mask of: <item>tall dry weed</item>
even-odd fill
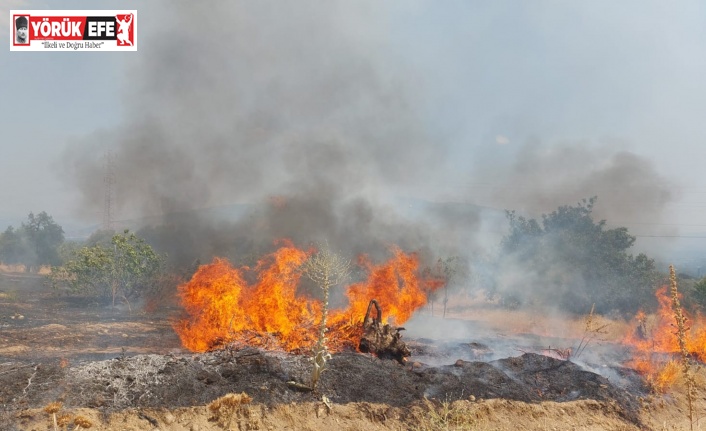
[[[604,336],[608,333],[607,329],[610,325],[610,323],[601,323],[595,314],[595,304],[594,302],[588,315],[586,316],[585,321],[583,336],[576,349],[573,350],[573,357],[576,358],[580,357],[590,343]]]
[[[693,431],[694,419],[694,411],[693,402],[696,396],[694,378],[691,372],[691,363],[689,353],[687,347],[687,319],[683,312],[679,298],[676,274],[673,265],[670,265],[670,291],[672,302],[672,307],[677,328],[677,335],[681,358],[681,368],[682,374],[687,386],[687,394],[690,425],[690,429]]]

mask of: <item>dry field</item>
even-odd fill
[[[429,316],[411,322],[405,337],[414,355],[404,365],[349,351],[334,355],[316,393],[297,392],[287,385],[288,380],[306,381],[312,363],[306,356],[264,351],[241,345],[223,351],[197,354],[183,350],[170,322],[178,308],[165,303],[130,313],[52,291],[39,277],[4,272],[0,276],[0,431],[88,429],[95,430],[326,430],[590,430],[689,429],[687,401],[679,382],[665,394],[654,394],[636,373],[620,364],[627,352],[619,343],[630,325],[615,321],[573,361],[561,357],[563,350],[580,342],[582,323],[529,311],[510,312],[458,301],[445,320]],[[467,340],[440,340],[426,334],[425,329],[452,327],[466,327]],[[701,369],[697,373],[696,418],[706,412],[706,380]]]

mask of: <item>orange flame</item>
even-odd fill
[[[246,281],[251,271],[247,266],[236,270],[225,259],[217,258],[211,263],[200,267],[190,281],[178,287],[179,296],[188,318],[181,319],[173,325],[184,346],[193,351],[204,352],[234,341],[267,348],[277,348],[295,352],[312,347],[317,338],[317,330],[321,317],[322,301],[295,295],[302,274],[300,268],[308,257],[307,252],[298,249],[288,242],[275,252],[259,261],[254,270],[256,281],[250,284]],[[426,293],[444,285],[442,280],[418,278],[418,257],[394,248],[392,258],[386,263],[375,265],[366,257],[360,257],[359,262],[369,275],[366,281],[350,285],[345,291],[350,304],[347,308],[330,310],[327,337],[329,350],[336,351],[356,346],[362,334],[362,320],[371,299],[377,299],[383,308],[384,317],[393,318],[396,324],[401,324],[408,320],[415,311],[427,303]]]
[[[655,292],[659,307],[654,316],[654,323],[647,325],[648,316],[642,311],[638,312],[634,319],[636,331],[624,338],[624,343],[633,347],[634,356],[627,365],[644,375],[656,390],[664,392],[675,383],[679,375],[679,364],[674,358],[680,354],[680,350],[675,319],[667,286],[663,286]],[[686,348],[690,356],[702,362],[706,362],[706,321],[700,316],[693,317],[685,311],[683,312],[687,320]]]
[[[370,300],[374,298],[383,306],[383,310],[387,319],[392,318],[396,324],[401,324],[407,321],[417,309],[426,304],[427,298],[417,277],[418,261],[416,255],[408,255],[397,248],[393,248],[394,257],[387,263],[375,266],[366,255],[359,258],[359,264],[366,269],[370,275],[367,281],[354,284],[348,287],[346,294],[350,302],[349,310],[354,315],[363,316],[367,309]]]

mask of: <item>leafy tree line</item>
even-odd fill
[[[445,288],[431,294],[430,300],[441,305],[439,312],[445,316],[451,285],[460,286],[459,280],[482,276],[486,288],[506,305],[550,305],[566,311],[584,314],[595,304],[597,313],[616,311],[632,314],[640,307],[651,308],[654,303],[654,292],[665,277],[656,270],[655,261],[644,254],[632,255],[630,251],[636,240],[625,227],[607,228],[605,220],[595,221],[592,213],[596,197],[572,205],[563,206],[539,219],[525,218],[512,211],[505,212],[510,229],[500,244],[500,255],[480,264],[472,259],[466,263],[457,256],[440,261],[427,274],[446,281]],[[64,230],[45,212],[35,215],[31,212],[19,228],[9,227],[0,234],[0,262],[10,264],[25,264],[29,271],[43,265],[53,265],[51,279],[55,287],[64,287],[75,293],[100,297],[114,304],[119,301],[131,302],[158,284],[165,273],[165,260],[143,239],[128,231],[120,233],[98,231],[82,244],[64,241]],[[687,301],[706,304],[706,279],[691,282],[686,290]]]
[[[583,201],[574,206],[562,206],[551,213],[542,215],[541,220],[524,218],[511,211],[505,212],[511,229],[502,242],[493,292],[508,304],[534,304],[557,305],[560,309],[583,314],[595,303],[596,309],[603,313],[614,311],[633,313],[639,308],[654,302],[654,292],[663,277],[656,269],[654,260],[641,253],[635,256],[629,252],[636,238],[628,233],[627,227],[607,229],[605,220],[595,221],[592,216],[596,197]]]
[[[40,266],[52,266],[51,280],[54,287],[64,287],[77,294],[102,298],[115,304],[119,300],[129,303],[157,284],[163,273],[164,261],[145,240],[128,231],[118,234],[111,231],[96,231],[85,243],[65,242],[63,228],[44,211],[36,215],[31,212],[18,229],[10,226],[0,234],[0,263],[9,264],[23,264],[28,272],[38,270]]]
[[[0,233],[0,262],[7,264],[23,264],[30,271],[44,265],[57,265],[61,263],[59,250],[64,241],[64,232],[61,226],[56,223],[50,215],[43,211],[36,215],[29,213],[26,223],[24,221],[18,229],[10,225],[4,232]]]

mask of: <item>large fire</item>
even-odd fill
[[[322,301],[295,294],[302,276],[301,267],[311,253],[297,248],[290,243],[286,243],[273,253],[260,260],[255,268],[234,268],[226,259],[216,258],[211,264],[202,265],[188,282],[179,286],[179,296],[188,317],[177,322],[174,326],[184,346],[193,351],[202,352],[233,342],[292,351],[309,350],[317,339],[317,325],[321,318]],[[423,279],[418,276],[419,261],[416,255],[392,248],[393,257],[385,263],[376,265],[365,256],[360,257],[358,263],[368,274],[367,280],[350,285],[344,291],[349,303],[345,309],[330,309],[328,321],[327,344],[330,350],[339,351],[347,347],[356,347],[362,333],[362,321],[370,300],[375,298],[384,308],[384,317],[399,325],[408,320],[415,311],[427,303],[427,293],[443,286],[443,280],[430,278]]]
[[[667,286],[663,286],[656,292],[659,308],[651,321],[644,312],[638,312],[634,320],[636,330],[625,338],[624,343],[634,348],[634,355],[627,365],[644,375],[649,382],[658,390],[664,390],[672,386],[679,376],[679,364],[677,359],[680,349],[671,297],[669,295]],[[687,319],[686,347],[690,357],[706,363],[706,322],[701,315],[693,316],[683,311]]]

